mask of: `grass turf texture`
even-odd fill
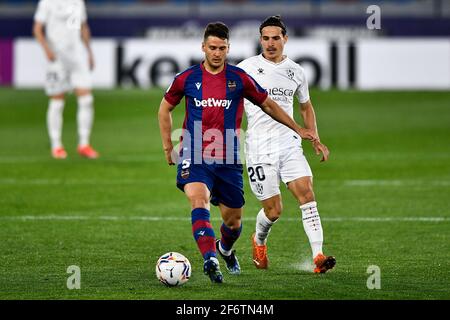
[[[189,203],[175,185],[175,167],[167,166],[162,152],[157,121],[157,111],[163,91],[125,90],[95,92],[96,118],[91,142],[102,155],[97,161],[81,159],[76,153],[76,100],[70,95],[65,106],[63,139],[69,158],[63,161],[51,160],[45,122],[47,100],[41,90],[15,90],[2,88],[0,95],[0,299],[450,299],[450,238],[450,92],[312,92],[322,141],[332,150],[329,162],[321,164],[308,142],[304,142],[304,150],[315,175],[315,191],[324,228],[325,253],[337,256],[337,266],[332,272],[318,276],[307,270],[312,267],[310,248],[299,217],[300,213],[294,200],[283,186],[284,212],[269,236],[270,270],[258,270],[252,265],[250,239],[259,205],[251,192],[245,175],[246,201],[242,236],[235,246],[243,271],[239,277],[228,275],[221,260],[226,283],[214,286],[202,272],[202,259],[191,234]],[[191,280],[182,287],[166,288],[156,280],[154,269],[157,258],[167,251],[179,251],[190,259],[193,269]],[[381,271],[381,290],[369,290],[366,285],[369,265],[378,265]],[[68,290],[66,284],[70,264],[81,267],[81,290]],[[180,128],[185,108],[180,105],[174,112],[174,128]],[[217,237],[220,225],[218,209],[213,207],[211,214]],[[425,217],[439,217],[435,220],[419,220]]]

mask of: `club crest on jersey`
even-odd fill
[[[287,74],[288,78],[292,80],[294,76],[294,72],[290,69],[287,69]]]
[[[202,83],[198,82],[196,83],[195,83],[197,90],[199,90],[201,86],[201,84]]]
[[[227,85],[230,91],[234,91],[236,87],[236,81],[234,81],[228,80],[228,81]]]

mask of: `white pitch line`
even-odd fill
[[[0,221],[190,221],[190,217],[162,216],[94,216],[72,215],[23,215],[21,216],[4,216],[0,217]],[[321,221],[344,222],[349,222],[353,221],[362,222],[384,222],[388,221],[395,222],[445,222],[450,221],[450,217],[322,217]],[[286,217],[281,220],[290,221],[300,221],[299,218]],[[244,217],[243,221],[254,221],[256,217]],[[217,222],[222,220],[216,216],[210,219]]]
[[[143,185],[166,184],[175,184],[175,178],[171,179],[154,178],[143,180],[145,179],[63,179],[28,179],[2,178],[0,181],[0,185],[31,185],[35,186],[62,185],[135,185],[139,184]],[[375,179],[371,180],[320,180],[320,186],[335,185],[340,185],[346,187],[361,187],[384,186],[388,187],[421,186],[439,186],[441,187],[450,186],[450,180],[380,180]]]
[[[145,180],[131,179],[104,180],[98,179],[23,179],[5,178],[0,180],[0,185],[26,185],[41,186],[64,185],[68,185],[72,186],[77,185],[136,185],[153,185],[157,184],[159,185],[168,183],[167,179],[154,178]],[[173,185],[176,183],[170,181]]]
[[[105,156],[101,157],[99,161],[101,161],[105,163],[110,162],[126,162],[124,163],[133,162],[150,162],[163,161],[164,157],[161,154],[155,155],[141,155],[119,156]],[[48,156],[0,156],[0,164],[7,164],[28,163],[32,163],[53,162],[57,161],[61,162],[61,160],[55,160]],[[81,159],[77,156],[70,156],[70,154],[66,162],[68,162],[72,159]]]
[[[343,180],[342,183],[346,186],[356,186],[360,187],[369,186],[431,186],[450,186],[450,181],[448,180],[389,180],[384,180],[370,179],[368,180]],[[324,182],[327,183],[326,179]]]
[[[387,152],[380,153],[372,152],[369,154],[354,154],[350,153],[342,154],[340,157],[352,160],[378,160],[382,159],[386,160],[405,159],[413,158],[414,160],[445,159],[450,159],[450,153],[444,152],[438,153],[438,152],[423,154],[385,153]],[[120,155],[111,154],[102,156],[99,161],[110,162],[146,162],[165,161],[162,153],[154,153],[142,154]],[[38,154],[24,155],[10,155],[12,156],[4,155],[0,156],[0,163],[10,164],[23,163],[54,162],[57,161],[43,153]],[[70,151],[67,161],[81,159],[75,154],[71,155]],[[245,161],[244,155],[241,160]]]

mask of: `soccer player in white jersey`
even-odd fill
[[[83,0],[40,0],[37,7],[34,18],[33,34],[44,50],[48,62],[45,87],[46,94],[50,97],[47,113],[47,127],[51,145],[51,155],[56,159],[65,159],[68,155],[62,143],[63,112],[65,101],[65,94],[75,88],[78,106],[77,113],[78,146],[77,151],[81,157],[96,159],[99,153],[90,146],[90,137],[94,119],[93,96],[91,90],[92,83],[91,72],[94,67],[94,60],[90,44],[90,30],[88,25],[85,4]]]
[[[248,126],[245,145],[247,166],[251,189],[263,207],[257,215],[256,232],[252,235],[253,259],[255,266],[260,269],[268,269],[267,244],[267,238],[272,226],[280,217],[282,210],[282,203],[279,185],[281,179],[299,203],[304,229],[307,235],[312,249],[315,273],[323,273],[334,267],[336,261],[334,257],[324,255],[322,250],[323,238],[323,230],[313,190],[311,169],[303,153],[300,137],[287,127],[274,121],[253,104],[246,100],[245,109],[248,121]],[[262,49],[262,54],[246,59],[237,65],[243,69],[268,91],[270,96],[293,118],[293,109],[294,99],[296,95],[300,104],[300,113],[303,119],[305,128],[313,130],[318,136],[315,113],[310,99],[306,77],[303,68],[283,54],[283,50],[288,38],[285,25],[282,21],[280,16],[270,16],[260,26],[260,42]],[[313,147],[317,155],[322,154],[322,161],[328,160],[329,154],[328,148],[318,139],[313,142]]]

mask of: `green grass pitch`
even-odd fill
[[[202,260],[191,233],[189,203],[175,185],[175,168],[167,166],[162,152],[157,119],[157,112],[163,90],[135,90],[95,91],[96,118],[91,142],[101,152],[101,158],[95,161],[80,159],[76,153],[76,100],[70,95],[65,106],[63,140],[70,157],[58,162],[50,157],[45,121],[47,100],[42,90],[17,90],[2,88],[0,92],[0,299],[288,299],[450,299],[450,92],[364,92],[312,91],[321,139],[332,151],[328,163],[320,163],[309,143],[304,142],[304,150],[315,175],[315,191],[323,224],[325,253],[335,255],[338,264],[330,273],[313,275],[310,248],[299,217],[298,205],[283,186],[284,212],[269,236],[270,270],[256,270],[252,264],[250,238],[259,206],[244,177],[246,197],[243,233],[235,246],[243,271],[240,276],[225,275],[224,285],[213,285],[202,272]],[[166,288],[157,281],[154,270],[157,258],[167,251],[179,251],[190,259],[193,270],[191,279],[182,287]],[[66,285],[71,264],[81,268],[81,289],[69,290]],[[371,264],[380,267],[381,289],[368,290],[367,284]],[[180,105],[174,112],[174,128],[180,128],[185,108]],[[217,207],[211,213],[214,230],[219,234],[220,221]]]

